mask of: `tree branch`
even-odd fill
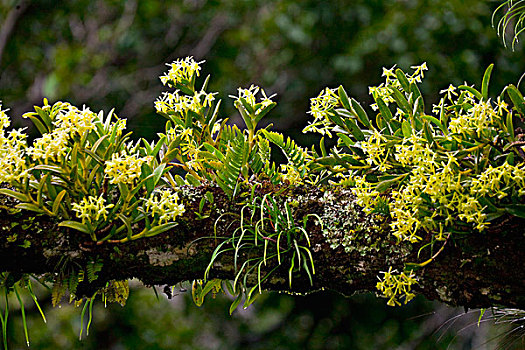
[[[0,269],[11,273],[56,274],[68,266],[86,266],[89,262],[98,261],[104,263],[98,279],[91,283],[84,282],[79,285],[77,295],[88,295],[108,281],[137,278],[148,285],[173,285],[181,281],[202,279],[214,249],[225,240],[220,237],[231,237],[239,222],[242,206],[231,202],[219,188],[205,185],[195,188],[183,187],[181,197],[187,210],[175,229],[154,237],[123,243],[93,244],[80,234],[57,226],[57,222],[46,216],[35,216],[28,212],[8,213],[15,203],[4,197],[0,198],[3,207],[0,219],[1,242],[0,247]],[[432,249],[404,243],[397,244],[396,239],[390,235],[388,221],[380,215],[363,213],[349,190],[334,191],[307,187],[278,189],[270,187],[256,190],[262,195],[279,190],[286,198],[296,202],[296,222],[301,222],[305,214],[316,214],[325,225],[322,229],[318,219],[309,216],[307,227],[315,269],[312,286],[305,272],[293,274],[291,289],[286,254],[277,269],[263,284],[263,289],[303,293],[328,289],[348,295],[361,291],[376,291],[377,276],[391,266],[400,270],[407,264],[426,260],[441,248],[443,241]],[[429,299],[436,299],[449,304],[474,308],[498,305],[525,309],[525,256],[520,248],[524,246],[523,221],[510,216],[496,223],[484,233],[472,233],[449,240],[444,249],[431,263],[417,271],[419,282],[414,289]],[[212,268],[208,278],[234,279],[236,273],[232,251],[221,255]],[[241,261],[264,254],[260,244],[250,250],[239,253],[237,264]],[[199,204],[206,192],[212,192],[215,199],[213,208],[207,201],[199,214]],[[261,269],[263,276],[277,265],[277,259],[268,259],[268,264]],[[252,273],[247,280],[253,286],[257,281],[257,273]],[[333,250],[338,238],[341,243],[346,236],[347,242]],[[24,241],[30,242],[29,248],[22,247]],[[220,215],[228,211],[233,215]]]

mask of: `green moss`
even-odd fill
[[[323,211],[320,216],[323,226],[323,235],[332,249],[344,248],[345,252],[350,253],[356,252],[362,256],[366,256],[374,253],[380,250],[383,246],[384,238],[378,239],[377,234],[385,220],[383,216],[379,214],[365,214],[359,206],[355,203],[355,199],[350,190],[342,189],[336,192],[332,191],[326,191],[322,197]]]

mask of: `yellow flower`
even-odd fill
[[[4,130],[0,130],[0,183],[5,182],[12,183],[15,181],[19,181],[28,175],[27,170],[27,165],[25,159],[25,151],[27,147],[26,139],[27,135],[17,130],[10,131],[6,137]]]
[[[170,70],[164,75],[160,77],[161,81],[163,85],[174,86],[179,83],[186,85],[191,81],[193,75],[199,76],[200,64],[205,61],[197,62],[191,56],[184,59],[178,59],[170,64],[166,64],[170,67]]]
[[[326,88],[316,97],[310,99],[310,109],[308,113],[314,116],[314,121],[312,122],[303,129],[303,132],[309,132],[307,131],[317,132],[322,134],[326,134],[331,137],[330,129],[331,121],[328,120],[327,116],[327,112],[341,104],[340,103],[339,98],[337,94],[337,89]]]
[[[68,132],[70,135],[77,134],[81,136],[85,133],[90,131],[94,129],[95,127],[94,123],[98,116],[88,108],[84,107],[82,111],[77,108],[73,106],[69,106],[69,108],[63,110],[57,114],[53,123],[58,129],[62,129]]]
[[[168,222],[173,221],[178,216],[182,215],[185,211],[184,204],[178,204],[179,197],[177,193],[172,192],[169,190],[159,190],[159,191],[152,193],[150,197],[146,200],[146,211],[150,212],[153,216],[159,218],[159,225],[164,222]]]
[[[6,128],[10,126],[10,122],[9,118],[5,112],[9,111],[7,110],[2,110],[2,105],[0,102],[0,131],[2,131]]]
[[[174,93],[164,92],[162,96],[155,101],[155,107],[158,112],[166,113],[170,111],[181,113],[182,115],[186,115],[187,111],[192,111],[196,113],[200,113],[202,109],[211,105],[215,98],[214,95],[217,93],[207,93],[203,91],[197,92],[193,96],[179,95],[179,90],[176,90]]]
[[[352,193],[357,197],[356,202],[359,206],[363,207],[363,209],[367,214],[373,211],[377,203],[380,198],[380,194],[375,188],[375,184],[368,183],[364,176],[356,176],[352,178],[355,182],[354,186],[351,189]]]
[[[109,179],[111,184],[115,184],[122,183],[132,184],[135,180],[139,178],[141,174],[141,167],[143,163],[148,159],[146,158],[139,158],[138,155],[125,155],[113,154],[111,160],[105,162],[105,167],[104,171]]]
[[[68,153],[68,147],[69,133],[63,129],[56,129],[51,133],[42,134],[42,137],[35,139],[32,147],[28,148],[28,154],[32,156],[34,161],[41,160],[47,164],[50,160],[57,161]]]
[[[384,297],[389,299],[387,303],[388,306],[402,305],[398,300],[400,298],[404,298],[404,302],[405,304],[415,297],[415,294],[411,290],[413,285],[418,283],[412,270],[407,275],[404,271],[398,275],[396,270],[392,270],[391,266],[387,272],[380,272],[383,274],[383,278],[378,277],[379,281],[376,285],[376,288],[382,293]]]
[[[101,216],[106,220],[108,213],[108,209],[112,208],[114,204],[105,205],[105,200],[102,195],[99,197],[89,196],[82,199],[81,203],[72,203],[72,210],[76,212],[77,218],[82,219],[82,223],[84,224],[87,222],[91,223],[95,223],[99,220]]]

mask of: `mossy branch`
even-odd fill
[[[153,237],[124,243],[93,244],[73,230],[58,226],[54,218],[25,211],[11,213],[6,209],[14,204],[6,197],[0,197],[3,204],[0,226],[2,240],[0,244],[0,269],[14,275],[31,274],[54,279],[59,272],[57,268],[84,267],[97,261],[102,267],[95,280],[86,279],[77,286],[76,294],[89,296],[112,280],[140,279],[145,285],[173,285],[181,281],[202,279],[213,251],[238,223],[242,207],[231,202],[219,187],[204,185],[196,188],[182,188],[181,202],[186,206],[186,213],[175,228]],[[277,266],[274,273],[262,283],[262,289],[304,293],[328,289],[348,295],[362,291],[376,291],[377,276],[391,267],[402,270],[404,265],[417,260],[418,255],[428,254],[428,249],[420,252],[421,247],[406,242],[398,243],[391,233],[386,218],[377,214],[365,214],[355,202],[355,197],[348,190],[328,190],[324,192],[308,186],[286,189],[270,186],[260,189],[261,195],[280,191],[282,196],[294,200],[297,207],[297,221],[308,214],[315,214],[325,222],[322,230],[316,219],[310,217],[306,225],[316,270],[312,285],[305,271],[294,274],[293,287],[289,288],[287,264],[279,266],[276,259],[270,260],[263,268],[263,275]],[[502,218],[484,233],[472,232],[461,237],[438,243],[432,248],[435,253],[444,245],[444,252],[433,257],[433,263],[417,270],[418,281],[415,290],[428,298],[471,308],[498,305],[509,307],[525,308],[525,261],[525,254],[518,248],[524,245],[523,220],[509,215]],[[209,278],[234,279],[236,274],[233,250],[218,256],[209,273]],[[212,210],[208,202],[199,209],[201,200],[208,193],[213,193],[216,209]],[[339,245],[328,243],[338,236],[351,233],[352,238]],[[262,254],[263,246],[244,252],[241,259]],[[248,284],[257,284],[257,272],[248,275]],[[32,242],[28,247],[24,242]]]

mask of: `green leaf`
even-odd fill
[[[379,128],[383,133],[387,135],[391,135],[391,131],[388,123],[386,122],[381,113],[376,115],[376,123]]]
[[[143,137],[141,140],[143,144],[147,154],[149,155],[152,151],[152,147]]]
[[[166,140],[166,136],[162,135],[158,141],[154,148],[150,153],[149,155],[155,157],[156,157],[161,148],[164,144]]]
[[[328,118],[338,126],[346,129],[345,124],[341,118],[339,114],[339,113],[334,110],[330,110],[327,114],[328,114]]]
[[[232,315],[232,314],[242,301],[242,293],[239,293],[235,299],[232,303],[229,309],[229,314]]]
[[[147,231],[146,232],[144,236],[145,237],[151,237],[160,234],[169,230],[177,226],[177,223],[171,222],[172,223],[167,223],[157,226],[155,226],[151,229]]]
[[[412,111],[412,110],[409,103],[403,94],[396,88],[391,88],[392,93],[395,100],[399,107],[406,113],[410,115],[411,115]]]
[[[58,166],[48,165],[41,164],[34,167],[31,169],[38,170],[44,170],[56,173],[61,175],[65,175],[67,176],[68,174],[64,169]]]
[[[47,174],[43,176],[40,180],[38,184],[37,191],[37,199],[38,205],[41,209],[43,206],[43,201],[44,199],[43,190],[48,179],[50,175],[48,172]]]
[[[459,88],[457,89],[467,91],[474,95],[476,98],[481,100],[482,99],[482,95],[479,91],[472,87],[464,85],[461,85],[457,87]]]
[[[128,239],[132,239],[132,233],[133,235],[132,228],[132,224],[131,220],[127,216],[122,213],[119,213],[117,216],[124,224],[127,230],[127,237]]]
[[[191,185],[197,187],[201,185],[200,179],[199,181],[195,176],[194,176],[189,173],[188,172],[185,176],[186,181]]]
[[[344,108],[348,109],[346,110],[351,110],[351,105],[347,94],[342,85],[340,85],[338,89],[338,94],[341,102]]]
[[[34,108],[37,113],[40,117],[47,128],[47,130],[51,130],[53,128],[52,121],[52,120],[49,114],[49,109],[45,110],[37,106],[34,106]]]
[[[396,76],[402,87],[404,91],[408,93],[410,90],[410,84],[405,74],[402,70],[398,68],[395,71]]]
[[[219,113],[219,109],[221,102],[221,100],[218,100],[216,105],[212,113],[212,108],[210,108],[206,117],[205,121],[205,125],[209,126],[208,127],[208,128],[212,128],[214,124],[215,124]]]
[[[377,184],[376,189],[379,193],[383,193],[384,192],[408,174],[402,174],[402,175],[395,177],[395,178],[382,181]]]
[[[356,143],[355,142],[351,140],[348,136],[342,133],[337,133],[337,134],[340,139],[344,144],[345,145],[350,148],[352,146]]]
[[[121,194],[122,199],[123,198],[127,198],[129,193],[129,189],[127,185],[123,183],[118,183],[117,185]]]
[[[38,206],[34,204],[28,203],[21,203],[17,205],[16,204],[16,208],[26,210],[33,211],[39,213],[44,213],[45,211],[43,210]]]
[[[365,138],[363,133],[357,125],[352,119],[345,119],[344,122],[346,126],[354,137],[355,137],[357,141],[363,141]]]
[[[282,134],[275,132],[271,132],[261,128],[261,131],[268,140],[279,147],[286,156],[289,162],[291,162],[296,169],[300,172],[306,172],[307,163],[305,153],[295,142],[295,141],[288,136],[285,143],[284,141],[284,137]]]
[[[54,200],[56,198],[57,194],[55,187],[52,183],[51,180],[52,177],[48,177],[46,180],[46,184],[48,195],[49,193],[50,200]]]
[[[422,113],[424,112],[423,98],[420,96],[418,97],[417,97],[414,103],[413,114],[411,115],[417,116]]]
[[[101,184],[97,183],[94,182],[94,180],[99,171],[102,167],[102,165],[100,164],[96,164],[91,171],[86,183],[86,184],[90,184],[94,186],[99,189],[100,189]],[[101,175],[104,173],[100,172]],[[104,176],[100,177],[103,178],[103,177]]]
[[[327,153],[326,148],[324,142],[324,137],[322,137],[320,141],[320,147],[322,156],[325,157],[327,156]]]
[[[37,118],[33,116],[29,115],[29,118],[33,123],[38,130],[42,135],[48,132],[48,130],[41,121]]]
[[[505,207],[504,209],[510,214],[517,217],[524,218],[525,218],[525,205],[521,205],[518,204],[514,205],[510,205]]]
[[[87,225],[81,223],[76,221],[64,221],[58,224],[60,225],[58,226],[71,228],[73,229],[84,233],[91,234],[91,232],[87,226]]]
[[[194,302],[194,304],[198,307],[202,306],[204,299],[203,301],[202,289],[202,285],[200,281],[194,281],[192,285],[192,298]]]
[[[441,121],[436,118],[432,116],[426,115],[422,115],[422,117],[423,119],[433,123],[437,126],[439,127],[439,128],[445,135],[448,134],[448,130],[442,125]]]
[[[239,100],[246,111],[251,115],[253,115],[255,111],[251,105],[247,102],[245,98],[241,97],[237,100]]]
[[[490,64],[487,68],[485,72],[483,77],[482,82],[481,94],[484,100],[487,100],[488,98],[488,93],[489,83],[494,64]]]
[[[212,192],[208,191],[205,193],[205,197],[210,204],[213,204],[214,202],[214,197]]]
[[[6,195],[17,199],[22,202],[30,202],[31,200],[29,196],[25,194],[13,190],[2,188],[0,190],[0,194]]]
[[[246,125],[248,130],[253,130],[254,128],[254,126],[252,122],[251,117],[247,112],[245,108],[242,107],[244,106],[240,106],[237,108]],[[242,97],[241,100],[243,100]]]
[[[516,109],[522,116],[525,116],[525,102],[523,96],[517,88],[513,85],[508,85],[506,88],[507,94],[508,94]]]
[[[178,186],[183,186],[187,184],[184,180],[180,175],[176,174],[177,175],[173,175],[175,176],[173,177],[175,181]]]
[[[409,121],[405,120],[402,123],[402,129],[403,135],[405,138],[409,138],[412,134],[412,129]]]
[[[356,115],[358,119],[365,127],[369,128],[371,127],[371,123],[365,111],[362,107],[356,100],[352,98],[351,101],[352,108]]]
[[[266,114],[267,114],[277,105],[275,104],[277,103],[273,102],[269,104],[261,110],[259,110],[255,116],[254,121],[256,125]]]
[[[66,193],[66,190],[62,190],[56,197],[53,203],[52,210],[52,211],[55,216],[58,215],[58,210],[59,212],[60,205]]]
[[[153,183],[153,189],[158,184],[162,176],[165,172],[165,171],[169,171],[169,167],[167,170],[166,167],[166,163],[161,163],[153,172],[153,178],[151,179]]]
[[[386,104],[381,97],[378,97],[376,100],[377,105],[381,114],[381,115],[385,121],[389,122],[392,118],[392,114],[390,110]]]
[[[506,126],[508,134],[509,133],[511,140],[515,140],[515,135],[513,122],[512,113],[507,113],[505,126]]]
[[[257,286],[254,286],[250,291],[247,296],[245,301],[243,305],[244,310],[245,309],[251,305],[259,296],[260,294],[255,290],[257,290]]]
[[[213,290],[220,290],[221,288],[221,282],[223,282],[219,279],[212,279],[214,280],[207,281],[203,289],[201,294],[203,298]]]
[[[432,128],[428,122],[425,122],[424,124],[423,131],[424,129],[425,138],[426,138],[428,143],[431,144],[434,142]]]
[[[224,162],[225,160],[225,156],[216,148],[212,145],[206,142],[206,143],[203,144],[204,147],[217,158],[220,162]]]

